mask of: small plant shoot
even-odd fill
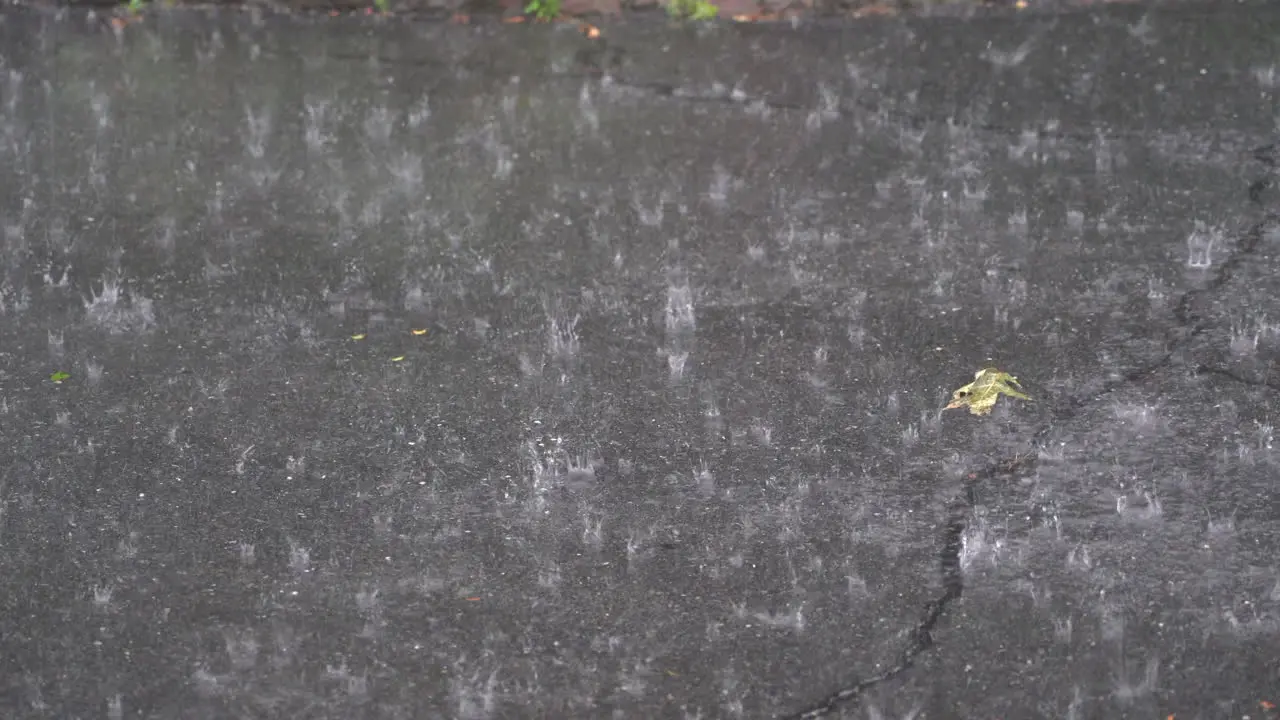
[[[561,0],[531,0],[524,8],[524,13],[532,15],[537,19],[543,21],[548,21],[554,19],[560,15],[561,7]]]
[[[719,16],[719,7],[707,0],[669,0],[667,7],[669,15],[675,19],[682,20],[703,21],[713,19]]]

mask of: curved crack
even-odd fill
[[[944,543],[941,560],[944,591],[941,595],[927,603],[920,619],[908,634],[909,640],[894,666],[880,673],[839,689],[803,711],[784,716],[783,720],[815,720],[836,712],[843,705],[861,696],[864,691],[882,682],[892,679],[912,667],[916,658],[933,645],[933,630],[949,605],[963,594],[963,582],[960,558],[967,517],[977,483],[977,477],[971,474],[965,481],[964,491],[950,507],[949,520],[944,533]]]
[[[1196,373],[1203,373],[1221,376],[1236,382],[1253,387],[1260,387],[1275,391],[1280,391],[1280,381],[1269,379],[1255,379],[1225,368],[1203,364],[1199,364],[1194,368]]]
[[[853,118],[859,114],[882,118],[885,122],[916,130],[957,121],[955,114],[935,115],[872,102],[856,91],[850,101],[839,101],[832,107],[820,107],[819,103],[784,100],[764,94],[749,95],[742,91],[721,86],[710,91],[683,87],[671,81],[628,79],[624,68],[625,48],[602,38],[592,41],[575,54],[575,70],[552,74],[553,78],[581,80],[585,79],[663,98],[672,98],[694,103],[760,107],[783,112],[832,112],[842,118]],[[1088,143],[1097,140],[1097,130],[1079,131],[1041,127],[1033,132],[1039,140],[1056,140]],[[1026,132],[1027,128],[980,121],[965,123],[969,129],[1016,139]],[[1111,129],[1111,137],[1140,139],[1148,136],[1150,131],[1139,129]],[[1251,157],[1265,163],[1269,157],[1264,147],[1252,151]],[[1251,187],[1250,198],[1261,191]],[[1200,129],[1209,133],[1216,128],[1209,126]]]

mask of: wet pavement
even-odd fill
[[[1273,447],[1280,350],[1280,190],[1275,185],[1279,9],[1217,5],[988,18],[683,28],[640,22],[615,25],[594,41],[567,25],[510,28],[166,12],[122,28],[79,12],[5,11],[0,27],[0,550],[0,713],[9,718],[803,718],[1269,718],[1280,697],[1280,456]],[[1002,398],[987,417],[941,407],[986,364],[1017,374],[1033,402]]]

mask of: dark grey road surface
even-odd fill
[[[5,11],[0,22],[0,710],[4,718],[1165,718],[1272,718],[1280,698],[1280,376],[1280,188],[1276,184],[1280,9],[1221,5],[985,19],[889,21],[834,27],[612,25],[596,43],[569,27],[471,27],[163,14],[119,30],[80,12]],[[990,362],[1018,376],[1035,402],[1002,399],[986,418],[941,408],[953,390]]]

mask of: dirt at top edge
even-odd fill
[[[161,0],[154,2],[139,0],[132,5],[118,0],[73,0],[69,2],[29,2],[20,0],[9,4],[21,6],[90,8],[111,11],[125,22],[142,18],[155,8],[222,9],[240,9],[282,14],[334,15],[361,14],[408,18],[450,19],[458,23],[498,19],[508,22],[534,21],[533,10],[540,5],[558,9],[558,19],[624,18],[629,15],[666,14],[666,3],[679,0],[246,0],[209,1]],[[1117,4],[1155,6],[1180,5],[1239,5],[1238,0],[720,0],[713,3],[722,20],[765,22],[809,18],[841,18],[890,17],[908,15],[973,15],[987,12],[1004,13],[1012,11],[1047,12]]]

